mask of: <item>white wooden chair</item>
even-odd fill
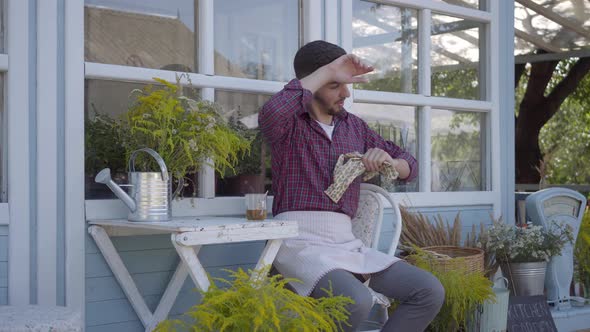
[[[391,206],[393,214],[392,222],[393,228],[393,235],[391,241],[385,244],[386,252],[391,255],[395,254],[401,234],[402,226],[402,220],[399,206],[387,191],[378,186],[370,184],[364,183],[361,186],[361,192],[359,200],[359,206],[356,215],[352,221],[352,232],[358,238],[367,246],[378,250],[380,246],[379,239],[381,234],[385,205],[386,200]],[[388,319],[387,309],[390,305],[389,299],[385,296],[369,288],[373,298],[373,303],[380,305],[383,311],[381,315],[384,318],[383,323]],[[368,286],[368,280],[365,284]]]

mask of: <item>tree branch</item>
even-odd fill
[[[530,100],[530,101],[542,99],[544,98],[544,93],[547,87],[547,85],[553,74],[554,70],[558,63],[558,61],[545,61],[531,64],[530,76],[528,82],[526,91],[523,99],[523,103],[525,103]]]
[[[526,67],[526,63],[522,63],[520,64],[515,64],[515,77],[514,84],[515,82],[514,88],[516,89],[518,86],[519,82]]]
[[[555,114],[559,109],[559,107],[568,96],[577,88],[579,83],[590,70],[590,57],[586,57],[578,60],[565,77],[557,84],[553,90],[547,97],[547,103],[557,107],[549,108],[553,111],[549,116],[549,118]]]

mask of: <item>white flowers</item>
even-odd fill
[[[198,151],[198,147],[196,141],[193,139],[191,139],[187,142],[189,142],[189,146],[191,150],[196,152]]]
[[[548,261],[553,256],[560,254],[565,244],[572,241],[572,235],[571,228],[567,226],[561,226],[554,224],[548,231],[540,226],[531,226],[523,228],[498,222],[495,222],[493,226],[488,230],[483,238],[487,241],[487,250],[494,254],[499,261],[514,262]]]

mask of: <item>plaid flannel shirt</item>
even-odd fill
[[[392,157],[407,160],[411,171],[407,180],[411,180],[417,175],[418,165],[415,158],[392,142],[385,140],[375,132],[360,118],[344,110],[334,117],[334,131],[331,141],[317,122],[312,119],[308,112],[312,98],[312,92],[303,88],[298,79],[293,79],[278,93],[273,96],[262,108],[259,114],[259,124],[264,137],[271,146],[273,193],[274,191],[273,215],[290,211],[327,211],[344,213],[353,218],[357,210],[360,191],[360,176],[351,184],[338,203],[334,203],[324,192],[332,184],[333,171],[339,156],[351,152],[365,153],[370,148],[379,148],[389,153]]]

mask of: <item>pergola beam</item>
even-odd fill
[[[515,28],[514,31],[515,35],[520,38],[531,43],[540,48],[548,52],[554,53],[558,53],[561,52],[561,49],[546,42],[541,38],[537,36],[535,36],[523,31]]]
[[[547,18],[559,24],[564,27],[573,31],[586,38],[590,39],[590,31],[584,28],[581,22],[574,22],[548,9],[541,6],[530,0],[515,0],[519,3],[525,7],[530,9]]]

